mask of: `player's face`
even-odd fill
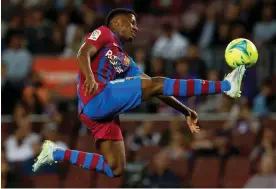
[[[122,19],[121,30],[120,34],[123,39],[127,41],[132,41],[135,37],[138,30],[138,29],[135,16],[133,14],[129,14],[129,15],[123,17]]]

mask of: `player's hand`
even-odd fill
[[[192,110],[190,112],[190,116],[187,116],[186,119],[188,125],[192,133],[198,133],[200,130],[199,126],[197,126],[198,116],[196,112]]]
[[[84,83],[83,88],[85,91],[85,96],[93,94],[97,91],[98,87],[98,83],[95,81],[94,76],[91,76],[87,77]]]

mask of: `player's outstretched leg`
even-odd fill
[[[90,153],[73,150],[65,149],[58,148],[56,144],[48,140],[46,140],[42,146],[42,150],[35,163],[33,166],[33,170],[34,172],[38,170],[41,166],[46,165],[50,165],[59,161],[67,161],[75,165],[88,169],[103,173],[109,177],[114,178],[112,177],[116,177],[116,175],[114,175],[112,170],[105,160],[104,160],[103,156],[95,153]]]
[[[186,97],[198,95],[215,94],[224,93],[233,98],[241,97],[240,96],[241,91],[240,91],[242,79],[244,75],[245,71],[245,66],[240,66],[234,70],[225,77],[223,81],[211,81],[196,79],[191,79],[187,80],[181,79],[173,79],[160,77],[156,77],[151,79],[143,79],[142,83],[143,93],[143,100],[147,100],[153,96],[160,95],[171,96],[182,97]]]

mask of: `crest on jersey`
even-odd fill
[[[125,65],[128,66],[130,65],[130,60],[127,55],[126,57],[125,55],[124,59]]]
[[[101,34],[101,31],[99,30],[94,30],[90,36],[89,39],[96,41]]]

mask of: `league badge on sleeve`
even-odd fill
[[[96,41],[101,34],[101,31],[99,30],[94,30],[90,36],[89,39]]]

